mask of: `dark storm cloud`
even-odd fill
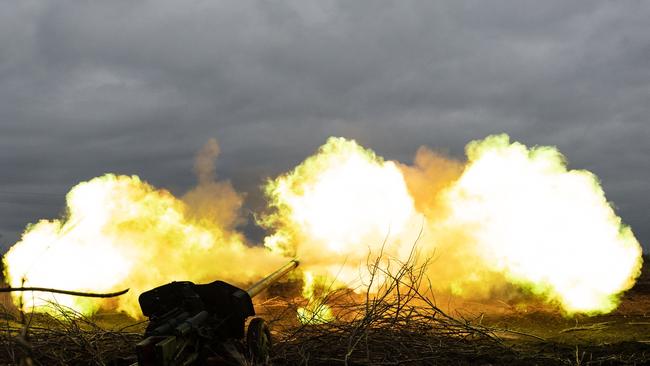
[[[192,156],[211,136],[219,139],[222,151],[216,172],[247,193],[250,208],[262,204],[257,190],[264,178],[292,167],[333,134],[354,138],[389,158],[409,161],[419,144],[433,146],[459,156],[466,141],[502,131],[529,145],[556,145],[565,153],[572,168],[590,169],[601,178],[607,194],[643,243],[650,243],[649,215],[650,139],[650,6],[647,2],[579,1],[425,1],[202,1],[180,2],[170,0],[141,2],[0,1],[0,225],[0,244],[11,245],[28,222],[55,217],[62,211],[63,195],[76,182],[107,172],[137,174],[156,185],[182,192],[193,184]]]

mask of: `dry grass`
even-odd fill
[[[273,310],[265,312],[268,303],[260,308],[274,330],[275,341],[271,363],[277,365],[570,365],[637,365],[650,364],[650,347],[638,342],[624,342],[616,344],[580,346],[549,342],[520,332],[510,332],[520,338],[516,343],[502,338],[508,331],[483,325],[480,317],[469,319],[448,315],[437,306],[425,269],[427,264],[418,264],[413,254],[405,263],[392,259],[378,259],[367,263],[370,281],[364,285],[375,290],[358,295],[346,290],[323,291],[317,303],[309,304],[312,308],[328,304],[335,318],[326,324],[301,325],[295,321],[297,308],[306,304],[289,300],[273,301]],[[6,308],[3,314],[0,353],[0,364],[25,365],[127,365],[134,361],[134,346],[142,337],[141,327],[108,329],[98,325],[95,319],[85,317],[69,309],[53,304],[57,317],[41,314],[25,314]],[[239,364],[250,364],[242,358]]]
[[[14,316],[15,312],[5,308],[2,332],[0,355],[0,365],[98,365],[121,364],[121,361],[133,356],[134,345],[142,338],[141,332],[132,332],[127,328],[109,330],[99,326],[91,319],[70,309],[51,303],[52,311],[58,313],[56,317],[45,314],[30,314]]]
[[[323,307],[329,303],[336,318],[324,324],[289,327],[279,332],[273,360],[273,364],[298,365],[409,365],[432,364],[471,364],[492,363],[498,359],[512,361],[520,360],[521,356],[508,347],[488,328],[464,319],[457,319],[448,315],[436,306],[434,296],[425,274],[427,263],[416,265],[413,253],[406,263],[379,257],[366,265],[371,277],[365,287],[375,289],[366,291],[363,299],[354,299],[347,290],[329,292],[321,299]],[[319,303],[310,305],[318,308]]]
[[[321,299],[322,305],[329,305],[335,315],[333,320],[325,324],[278,327],[272,362],[277,365],[486,365],[637,365],[650,364],[650,346],[636,342],[580,347],[547,341],[534,335],[518,331],[494,328],[482,325],[482,315],[472,319],[450,316],[437,306],[431,284],[425,274],[427,263],[416,265],[417,261],[413,253],[405,263],[392,259],[377,259],[367,265],[371,278],[368,288],[375,284],[375,292],[366,291],[362,298],[354,297],[346,290],[328,292]],[[287,303],[284,308],[295,314],[296,304]],[[281,317],[271,321],[281,322]],[[504,341],[503,336],[508,336],[509,341]],[[511,338],[517,338],[518,342],[512,342]],[[316,307],[320,304],[310,304]]]

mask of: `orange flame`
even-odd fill
[[[319,297],[315,286],[331,288],[348,287],[360,292],[381,284],[381,277],[371,283],[366,265],[380,256],[385,264],[394,259],[406,261],[417,241],[418,259],[435,258],[427,274],[434,288],[466,297],[508,296],[517,288],[560,306],[565,313],[606,313],[616,308],[620,294],[631,287],[641,268],[641,248],[629,227],[625,226],[607,201],[596,177],[592,173],[567,169],[562,153],[551,147],[528,148],[502,134],[467,144],[467,162],[459,162],[421,147],[412,166],[385,160],[351,140],[331,138],[313,155],[291,171],[267,182],[265,189],[270,209],[259,217],[260,224],[272,233],[263,240],[266,248],[249,246],[236,230],[242,199],[227,182],[216,182],[213,162],[220,151],[215,141],[210,141],[198,156],[195,167],[200,185],[179,199],[134,177],[107,175],[76,185],[67,196],[68,215],[63,219],[32,224],[4,258],[6,276],[13,286],[55,287],[81,291],[111,291],[130,286],[132,292],[112,303],[58,295],[38,294],[27,306],[40,306],[52,300],[89,314],[101,306],[112,306],[135,317],[141,316],[136,297],[143,291],[172,280],[210,281],[217,278],[238,283],[253,281],[284,263],[284,256],[299,256],[305,276],[304,297]],[[332,313],[316,300],[299,312],[305,321],[328,321]]]
[[[343,285],[363,290],[368,282],[363,269],[366,261],[378,255],[405,260],[421,229],[424,233],[417,244],[421,259],[437,256],[428,274],[435,287],[466,297],[484,297],[511,290],[513,285],[532,292],[546,301],[559,304],[566,313],[580,312],[592,314],[612,311],[617,306],[619,294],[632,286],[639,273],[641,262],[641,248],[629,228],[623,225],[607,201],[594,175],[585,171],[567,170],[562,155],[553,147],[538,147],[530,150],[520,143],[510,143],[507,135],[497,135],[467,145],[468,162],[463,164],[422,149],[418,153],[415,167],[407,166],[384,160],[352,141],[333,137],[315,154],[292,171],[269,182],[265,190],[275,210],[261,222],[276,231],[264,243],[275,252],[296,254],[303,259],[304,266]]]
[[[65,219],[40,222],[27,228],[20,241],[14,245],[4,257],[6,276],[11,286],[19,287],[23,281],[25,286],[49,287],[92,292],[106,292],[130,287],[131,292],[112,301],[80,298],[36,292],[34,298],[25,295],[26,307],[42,307],[52,301],[87,314],[101,307],[113,307],[134,317],[142,317],[137,300],[140,293],[156,286],[176,280],[207,282],[218,278],[237,283],[251,282],[283,263],[283,259],[260,247],[245,246],[243,236],[232,229],[241,200],[229,184],[206,179],[182,201],[167,191],[156,189],[135,176],[117,176],[108,174],[77,185],[67,195],[68,212]],[[216,156],[210,142],[203,153]],[[201,170],[200,163],[205,154],[201,154],[197,160],[197,170]]]

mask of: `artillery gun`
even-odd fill
[[[245,328],[246,319],[256,314],[251,299],[299,265],[295,259],[245,290],[221,281],[216,281],[206,284],[197,284],[187,281],[175,281],[142,293],[138,299],[144,315],[150,319],[144,335],[145,339],[135,345],[138,361],[135,365],[146,366],[213,365],[227,365],[235,362],[234,355],[247,354],[254,364],[264,364],[268,361],[271,344],[271,335],[268,327],[262,318],[255,317],[250,321],[246,333]]]

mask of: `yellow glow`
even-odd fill
[[[304,324],[320,324],[332,321],[334,317],[330,308],[325,302],[324,295],[328,295],[323,293],[317,294],[316,287],[320,286],[319,292],[324,292],[323,288],[325,284],[322,278],[317,281],[311,271],[304,271],[303,279],[304,283],[302,292],[302,296],[309,302],[305,307],[299,307],[297,310],[298,319]]]
[[[21,240],[12,247],[4,258],[6,274],[11,286],[20,287],[24,278],[24,286],[48,287],[91,292],[105,292],[131,288],[129,293],[114,300],[87,299],[42,293],[30,294],[24,296],[27,308],[39,307],[53,301],[86,314],[91,313],[102,306],[124,311],[134,317],[142,317],[137,300],[140,293],[156,286],[176,280],[189,280],[197,282],[213,281],[217,278],[241,283],[257,279],[284,261],[259,248],[250,248],[245,246],[240,235],[215,222],[192,217],[188,206],[165,190],[158,190],[136,177],[108,175],[77,185],[67,195],[68,213],[66,219],[40,222],[27,228]],[[247,266],[253,261],[257,262],[255,266]],[[14,293],[17,301],[20,294]]]
[[[617,306],[619,294],[632,286],[641,268],[641,249],[628,226],[623,225],[610,206],[595,176],[587,171],[568,170],[561,154],[553,147],[538,147],[530,149],[519,143],[511,143],[505,134],[467,144],[468,161],[463,164],[421,149],[413,167],[384,160],[350,140],[331,138],[316,153],[290,172],[267,183],[266,191],[274,211],[261,221],[274,232],[264,242],[273,251],[299,256],[314,275],[337,279],[339,283],[363,292],[369,283],[366,264],[382,252],[384,257],[404,260],[422,230],[418,245],[420,260],[434,256],[428,275],[434,288],[465,297],[509,297],[514,284],[546,301],[559,304],[566,313],[581,312],[591,314],[611,311]],[[373,284],[381,283],[383,277],[379,276]]]
[[[220,150],[214,141],[205,146],[206,155],[196,161],[201,185],[179,199],[134,177],[107,175],[76,185],[67,196],[68,213],[64,219],[39,222],[28,227],[22,237],[4,257],[6,276],[11,286],[37,286],[96,292],[116,291],[130,286],[129,294],[116,300],[102,301],[47,294],[24,295],[28,308],[54,301],[88,314],[100,307],[114,308],[139,317],[138,295],[145,290],[177,279],[204,282],[220,279],[241,284],[257,280],[286,262],[283,256],[300,258],[305,277],[303,295],[310,303],[298,311],[302,321],[329,321],[333,316],[328,306],[314,306],[327,297],[323,290],[345,287],[358,291],[377,290],[385,278],[380,272],[371,282],[368,266],[381,256],[380,266],[406,260],[416,242],[420,261],[433,257],[428,273],[432,288],[459,296],[508,298],[515,286],[561,307],[565,313],[606,313],[616,308],[620,294],[633,285],[641,267],[641,248],[630,228],[623,224],[606,199],[596,177],[591,172],[567,169],[562,153],[552,147],[529,148],[519,143],[511,143],[507,135],[496,135],[466,145],[467,162],[458,162],[421,147],[412,166],[385,160],[351,140],[331,137],[316,153],[289,172],[267,182],[265,189],[270,210],[260,217],[260,223],[271,232],[264,241],[266,248],[245,246],[243,236],[234,230],[242,200],[230,185],[213,181],[212,160]]]
[[[382,252],[388,256],[403,256],[416,239],[424,218],[415,211],[413,200],[409,194],[401,171],[395,163],[385,161],[353,141],[340,138],[330,138],[315,155],[307,159],[291,172],[268,182],[266,192],[275,211],[263,218],[262,223],[275,230],[275,234],[266,238],[265,245],[275,251],[299,257],[303,266],[318,276],[331,279],[337,287],[344,286],[362,290],[370,278],[365,268],[368,260],[372,260]],[[312,296],[309,289],[314,282],[305,276],[305,298]],[[381,282],[382,278],[376,278],[376,285]]]
[[[607,201],[597,179],[592,173],[582,170],[567,170],[564,158],[557,149],[550,147],[538,147],[530,149],[519,143],[510,143],[507,135],[498,135],[470,143],[467,147],[468,163],[463,174],[446,196],[452,211],[447,223],[451,227],[463,227],[476,245],[476,254],[489,269],[504,274],[512,282],[525,287],[550,301],[559,302],[567,312],[599,313],[612,311],[618,304],[617,294],[631,287],[640,270],[642,249],[629,228],[623,225]]]

